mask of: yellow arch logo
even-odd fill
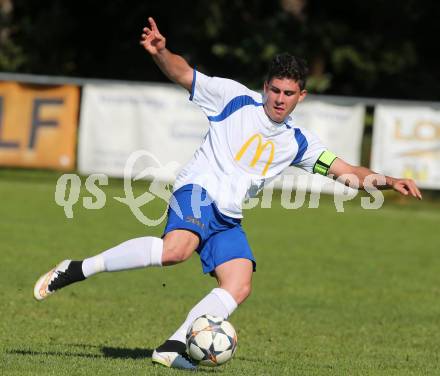
[[[264,177],[273,160],[275,151],[275,147],[272,141],[268,141],[263,144],[263,137],[258,133],[249,138],[243,145],[235,157],[235,161],[239,161],[252,143],[257,139],[257,146],[255,154],[250,164],[250,167],[254,167],[261,157],[262,153],[269,145],[271,149],[270,154],[268,161],[267,161],[263,170],[262,174]]]

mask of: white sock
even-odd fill
[[[185,321],[181,326],[168,340],[175,340],[186,343],[186,334],[189,327],[195,319],[205,314],[222,317],[226,319],[234,312],[237,307],[237,303],[229,292],[220,288],[214,288],[211,292],[196,305],[192,309],[189,313]]]
[[[82,264],[82,269],[83,273],[86,278],[95,274],[105,271],[109,272],[140,268],[151,266],[162,266],[163,239],[155,237],[142,237],[129,240],[99,254],[93,257],[85,259]]]

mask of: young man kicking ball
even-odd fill
[[[241,208],[243,200],[256,194],[266,182],[274,178],[291,165],[300,167],[311,173],[330,174],[336,178],[349,173],[354,177],[344,183],[353,185],[356,180],[362,190],[366,176],[376,173],[367,168],[350,165],[328,151],[316,136],[292,122],[290,115],[298,103],[305,99],[306,67],[302,61],[288,54],[277,55],[272,62],[261,95],[232,80],[207,76],[191,68],[182,57],[172,53],[166,47],[166,40],[160,33],[153,18],[149,18],[149,27],[144,28],[140,43],[167,77],[187,90],[191,100],[199,106],[206,115],[210,124],[209,131],[192,159],[178,175],[169,207],[167,224],[162,238],[144,237],[133,239],[82,261],[64,260],[38,280],[34,289],[34,297],[40,301],[69,284],[83,280],[99,273],[154,266],[159,267],[185,262],[196,250],[200,257],[204,273],[211,273],[219,284],[189,312],[186,319],[173,335],[154,351],[152,361],[169,367],[195,370],[196,365],[185,353],[185,337],[188,327],[197,317],[206,314],[228,318],[250,294],[252,275],[255,268],[255,260],[241,225],[242,212]],[[413,181],[375,175],[387,183],[377,188],[394,190],[421,199],[421,194]]]

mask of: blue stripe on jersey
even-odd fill
[[[215,116],[208,116],[208,120],[212,122],[219,122],[224,120],[235,112],[243,107],[248,105],[261,106],[264,104],[262,103],[256,102],[253,98],[247,95],[242,95],[234,98],[225,106],[221,113]]]
[[[191,87],[191,91],[189,99],[191,102],[193,99],[195,90],[196,78],[196,69],[193,69],[193,78]]]
[[[306,138],[299,128],[294,128],[295,133],[294,135],[298,145],[298,151],[295,158],[291,164],[292,165],[298,164],[302,159],[307,149],[308,145],[307,139]]]

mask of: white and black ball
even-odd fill
[[[186,338],[187,344],[187,352],[190,357],[199,362],[201,365],[213,367],[223,364],[232,358],[237,348],[237,335],[235,330],[231,323],[222,318],[209,315],[203,315],[195,320],[188,330]]]

